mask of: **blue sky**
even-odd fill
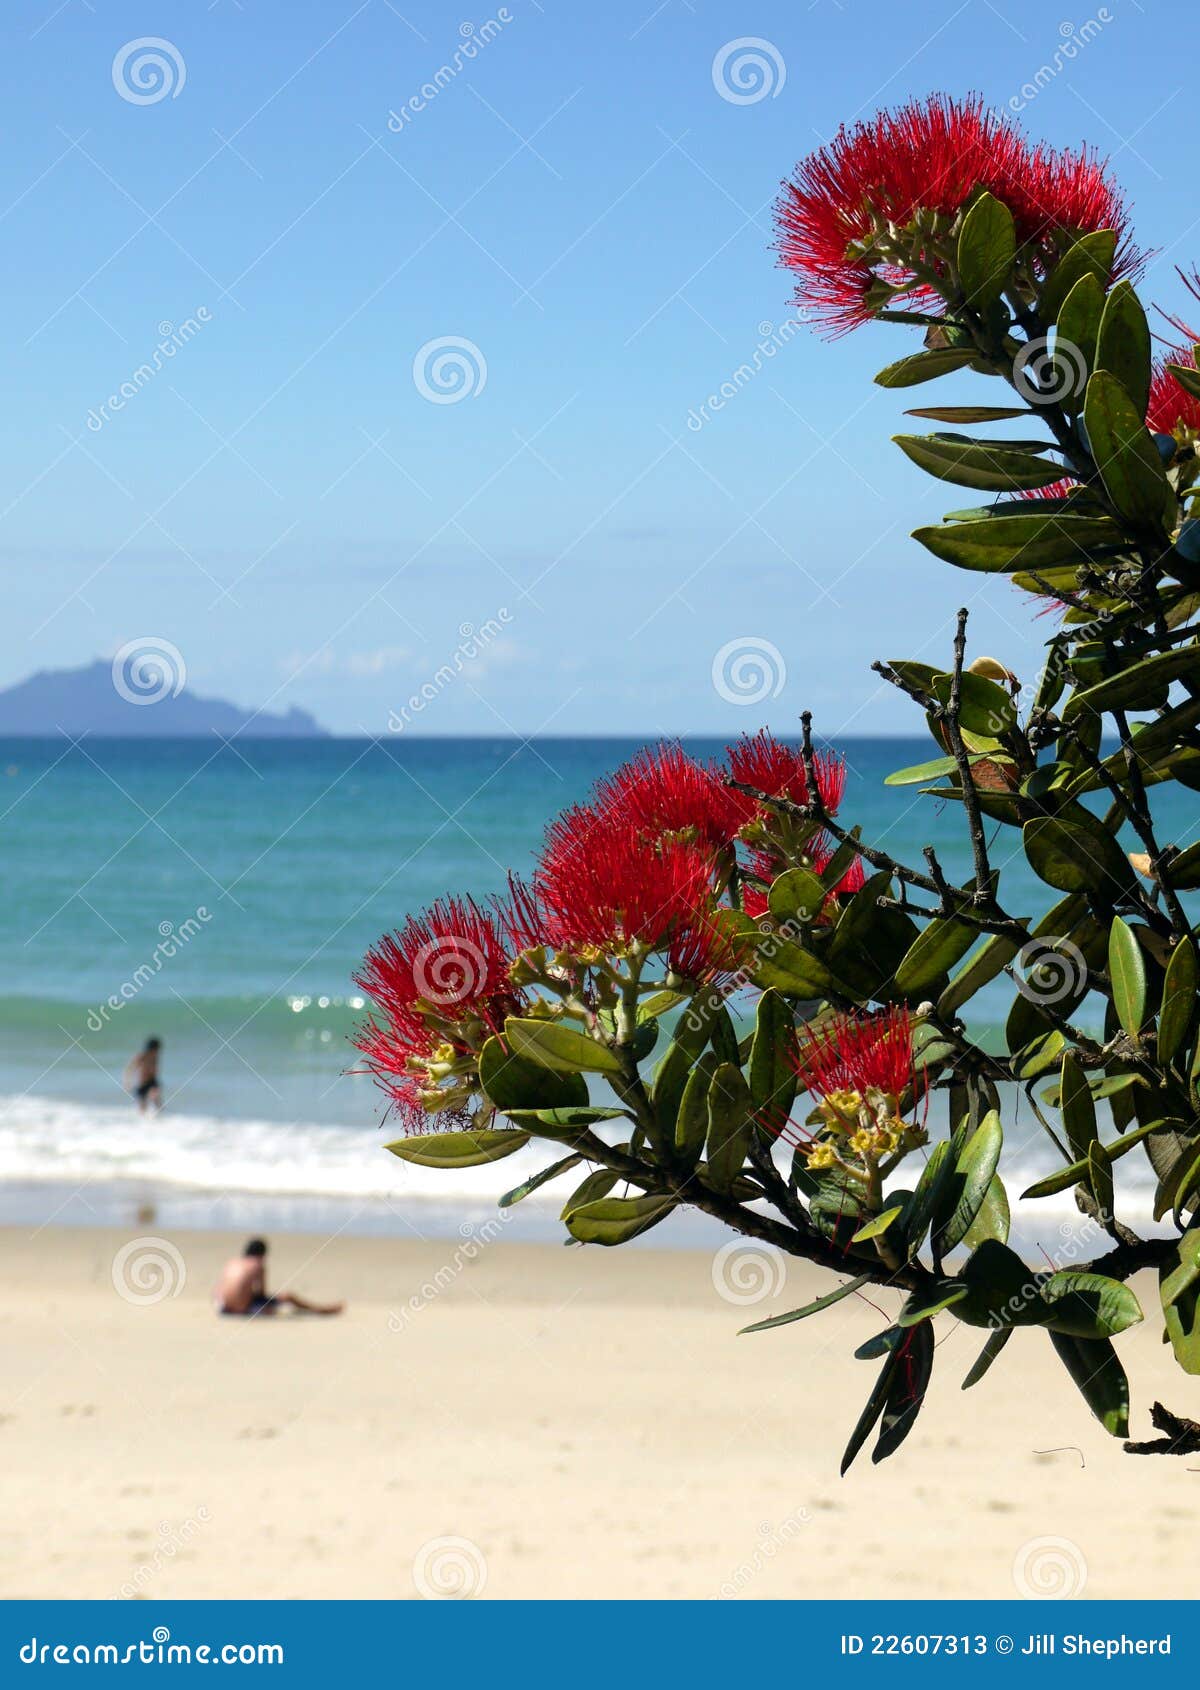
[[[1027,671],[1044,634],[1012,587],[959,575],[925,555],[907,534],[952,504],[889,444],[905,400],[870,386],[872,372],[913,344],[877,328],[830,346],[805,330],[787,338],[789,284],[770,254],[770,206],[781,176],[843,121],[930,89],[979,90],[1002,107],[1050,65],[1022,118],[1033,134],[1105,148],[1133,204],[1141,244],[1157,248],[1145,293],[1177,309],[1185,297],[1171,267],[1200,255],[1186,183],[1193,142],[1187,58],[1163,51],[1192,13],[1148,0],[1052,12],[1030,0],[946,0],[912,9],[860,0],[795,5],[613,0],[603,8],[524,0],[467,13],[419,0],[22,1],[5,8],[6,144],[0,157],[0,214],[7,245],[0,545],[8,579],[0,680],[89,660],[149,635],[179,648],[191,686],[253,706],[305,706],[336,731],[380,733],[442,666],[455,669],[409,728],[428,733],[736,732],[765,720],[785,732],[808,705],[828,736],[917,728],[867,667],[874,656],[937,655],[959,602],[971,602],[977,644]],[[732,102],[716,89],[713,61],[748,36],[770,44],[764,97]],[[430,342],[462,342],[467,395],[450,404],[432,372]],[[188,320],[184,344],[115,412],[104,404]],[[706,397],[768,343],[777,350],[718,415],[704,412]],[[417,110],[421,87],[491,20],[490,38]],[[161,41],[168,91],[135,80],[146,37]],[[1069,36],[1088,38],[1071,59],[1053,57]],[[967,376],[941,402],[977,392]]]

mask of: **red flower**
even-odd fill
[[[1192,369],[1196,368],[1194,353],[1190,348],[1173,348],[1167,356],[1156,361],[1152,376],[1146,422],[1153,433],[1172,434],[1179,428],[1200,432],[1200,401],[1183,389],[1167,367],[1170,362]]]
[[[786,865],[776,852],[759,846],[750,852],[746,865],[747,873],[763,881],[768,889],[775,879],[785,871]],[[855,857],[850,867],[824,900],[823,911],[828,910],[829,905],[838,895],[857,892],[865,883],[865,874],[861,858]],[[806,848],[810,866],[815,874],[823,876],[837,847],[827,835],[821,833]],[[770,912],[768,892],[747,881],[742,886],[742,909],[756,921]]]
[[[809,802],[809,786],[803,760],[798,749],[783,744],[763,729],[755,736],[745,736],[728,750],[729,766],[734,779],[770,797],[785,798],[800,805]],[[846,778],[845,760],[831,753],[817,752],[814,759],[818,791],[825,811],[830,815],[836,815],[844,794]],[[750,799],[751,811],[743,818],[748,821],[754,812],[753,803]]]
[[[421,1105],[421,1092],[431,1084],[409,1065],[431,1059],[434,1049],[447,1042],[463,1055],[469,1047],[455,1036],[454,1025],[475,1017],[494,1033],[523,1006],[523,994],[511,984],[508,974],[511,959],[498,915],[482,909],[470,898],[450,898],[409,919],[399,931],[384,936],[368,953],[354,982],[373,999],[378,1011],[356,1030],[354,1044],[366,1057],[366,1064],[414,1130],[431,1121]]]
[[[545,918],[535,891],[510,871],[508,878],[508,892],[506,897],[492,900],[493,915],[513,955],[546,944]]]
[[[710,980],[737,967],[732,945],[716,928],[712,854],[700,845],[675,835],[651,842],[625,815],[591,806],[578,806],[565,812],[550,827],[534,883],[548,945],[563,950],[593,949],[609,954],[638,942],[664,954],[672,970],[692,980]]]
[[[937,215],[947,225],[980,187],[988,189],[1012,209],[1020,241],[1033,248],[1040,267],[1053,257],[1061,238],[1110,227],[1124,235],[1128,214],[1102,163],[1085,149],[1075,152],[1032,147],[1015,127],[986,109],[978,95],[962,101],[938,94],[840,130],[832,142],[803,161],[775,205],[782,263],[799,273],[797,303],[831,331],[843,332],[872,317],[877,301],[867,301],[876,281],[902,287],[915,279],[897,253],[911,250],[911,229],[918,212]],[[938,304],[937,290],[925,284],[908,298],[919,307]],[[925,241],[917,257],[939,274],[944,261]],[[1135,261],[1131,251],[1121,251],[1118,271]],[[892,248],[884,254],[876,241],[888,235]]]
[[[637,832],[654,839],[665,833],[686,833],[716,851],[734,839],[742,820],[744,807],[738,795],[725,786],[717,771],[696,761],[677,744],[643,749],[636,757],[596,784],[593,803],[598,812],[627,820]]]
[[[828,836],[822,835],[808,848],[813,871],[819,875],[823,875],[838,847]],[[851,894],[863,889],[866,877],[862,859],[856,856],[846,872],[833,889],[833,894]]]
[[[837,1013],[818,1026],[801,1030],[796,1069],[806,1089],[821,1101],[839,1092],[856,1092],[863,1096],[873,1089],[897,1098],[911,1085],[915,1094],[921,1083],[914,1066],[909,1013],[904,1007],[893,1007],[873,1015],[857,1016]]]
[[[767,890],[746,882],[742,888],[742,906],[744,913],[753,919],[758,920],[769,914],[769,900]]]
[[[1080,484],[1073,476],[1067,476],[1045,487],[1018,490],[1020,498],[1028,500],[1038,500],[1059,499],[1065,497]]]

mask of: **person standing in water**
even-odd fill
[[[159,1069],[161,1042],[157,1037],[150,1037],[140,1051],[134,1055],[126,1067],[124,1079],[126,1087],[138,1102],[141,1112],[145,1113],[148,1108],[161,1109],[163,1100]]]

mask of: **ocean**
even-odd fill
[[[356,1066],[349,1036],[364,1007],[352,978],[365,950],[380,934],[447,891],[499,892],[508,869],[529,869],[547,819],[638,748],[628,739],[424,739],[399,735],[384,741],[0,740],[0,802],[7,892],[0,909],[0,1220],[119,1222],[150,1216],[177,1224],[438,1232],[474,1223],[544,1155],[540,1150],[455,1175],[413,1169],[386,1153],[381,1096]],[[928,740],[858,739],[840,745],[850,772],[842,816],[898,858],[919,864],[922,845],[933,841],[952,880],[972,872],[957,808],[883,782],[887,773],[930,756]],[[121,1085],[126,1059],[151,1034],[163,1039],[164,1113],[141,1118]],[[1042,910],[1052,895],[1031,876],[1018,852],[1004,865],[1004,902],[1015,914]],[[1197,837],[1200,800],[1177,791],[1160,808],[1164,836],[1184,845]],[[1029,1178],[1055,1161],[1015,1098],[1013,1124]],[[552,1193],[513,1212],[512,1236],[550,1235],[556,1206]],[[1002,1026],[1010,990],[1001,982],[972,1006],[980,1028]],[[672,1236],[692,1243],[707,1224],[697,1217]],[[719,755],[722,741],[687,741],[699,756]],[[1001,832],[997,862],[1017,838]],[[669,1226],[646,1236],[666,1243]]]

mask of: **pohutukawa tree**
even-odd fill
[[[937,755],[890,778],[929,791],[969,840],[973,874],[955,885],[930,844],[919,864],[901,863],[843,821],[844,763],[814,745],[808,715],[798,747],[759,733],[710,767],[672,745],[643,753],[550,825],[536,873],[490,905],[447,900],[378,944],[359,979],[378,1007],[357,1040],[404,1124],[393,1152],[421,1166],[468,1167],[543,1141],[558,1153],[505,1204],[574,1169],[585,1174],[561,1212],[567,1234],[584,1244],[621,1245],[691,1204],[738,1232],[830,1270],[828,1294],[753,1331],[809,1316],[865,1286],[897,1290],[895,1320],[856,1353],[880,1366],[842,1466],[876,1433],[874,1460],[892,1453],[913,1426],[931,1378],[934,1316],[944,1310],[986,1335],[964,1384],[975,1386],[1006,1346],[1050,1341],[1093,1412],[1113,1436],[1128,1436],[1129,1385],[1112,1339],[1144,1317],[1129,1277],[1157,1268],[1164,1331],[1184,1372],[1200,1374],[1200,1107],[1196,935],[1186,894],[1200,886],[1200,844],[1179,850],[1157,832],[1154,789],[1172,781],[1200,791],[1200,521],[1188,514],[1200,487],[1200,376],[1184,323],[1168,318],[1160,357],[1130,279],[1139,269],[1121,197],[1095,156],[1037,146],[975,102],[937,97],[850,128],[802,164],[779,198],[780,255],[797,276],[799,305],[832,333],[879,321],[923,332],[923,345],[877,375],[883,388],[908,389],[960,371],[1003,384],[996,404],[925,405],[909,413],[945,428],[896,440],[917,467],[986,501],[914,536],[934,557],[963,570],[1009,578],[1059,614],[1039,683],[1025,690],[997,659],[968,655],[965,609],[941,667],[900,659],[874,667],[924,714]],[[1062,1166],[1019,1195],[1029,1202],[1073,1190],[1080,1218],[1058,1261],[1028,1263],[1010,1245],[1002,1140],[1023,1090]],[[976,992],[1007,977],[1014,987],[1003,1054],[982,1046],[964,1016]],[[1146,1156],[1157,1180],[1155,1237],[1141,1238],[1121,1215],[1123,1174]],[[1020,850],[1048,894],[1041,909],[1009,903],[997,865]],[[1129,1449],[1200,1448],[1200,1428],[1155,1404],[1162,1440]],[[754,1030],[739,1038],[727,1000],[745,988]],[[1020,438],[958,430],[1021,419]]]

